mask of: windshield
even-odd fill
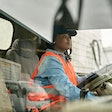
[[[8,21],[4,19],[0,18],[0,48],[1,50],[5,50],[9,48],[11,44],[13,32],[13,27],[11,23],[11,22]]]

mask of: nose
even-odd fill
[[[70,41],[72,39],[69,37],[67,37],[67,40]]]
[[[72,40],[71,39],[71,37],[68,33],[66,36],[68,41]]]

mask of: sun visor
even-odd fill
[[[11,44],[13,32],[13,27],[11,23],[11,22],[8,21],[4,19],[0,18],[0,48],[1,50],[5,50],[9,48]]]

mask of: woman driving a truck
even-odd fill
[[[62,25],[57,25],[54,27],[53,40],[53,44],[52,48],[46,50],[46,51],[42,56],[38,64],[38,70],[35,70],[32,76],[34,79],[35,84],[39,85],[46,89],[47,89],[48,94],[50,94],[56,96],[60,96],[64,97],[65,100],[75,100],[80,99],[80,92],[81,90],[76,86],[85,79],[87,78],[87,76],[81,77],[80,77],[76,74],[68,56],[66,55],[66,51],[71,48],[71,36],[75,36],[77,33],[73,28],[72,32],[71,30],[66,28]],[[94,94],[92,92],[88,92],[85,96],[86,99],[91,99],[95,98]]]

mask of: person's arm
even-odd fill
[[[75,86],[70,82],[68,78],[64,72],[64,71],[60,62],[54,57],[50,56],[51,57],[45,57],[39,67],[38,75],[45,78],[46,77],[47,77],[50,83],[54,86],[57,91],[59,91],[60,94],[64,96],[67,100],[71,100],[80,99],[80,89]],[[88,99],[90,99],[95,96],[91,93],[89,91],[86,97]]]

